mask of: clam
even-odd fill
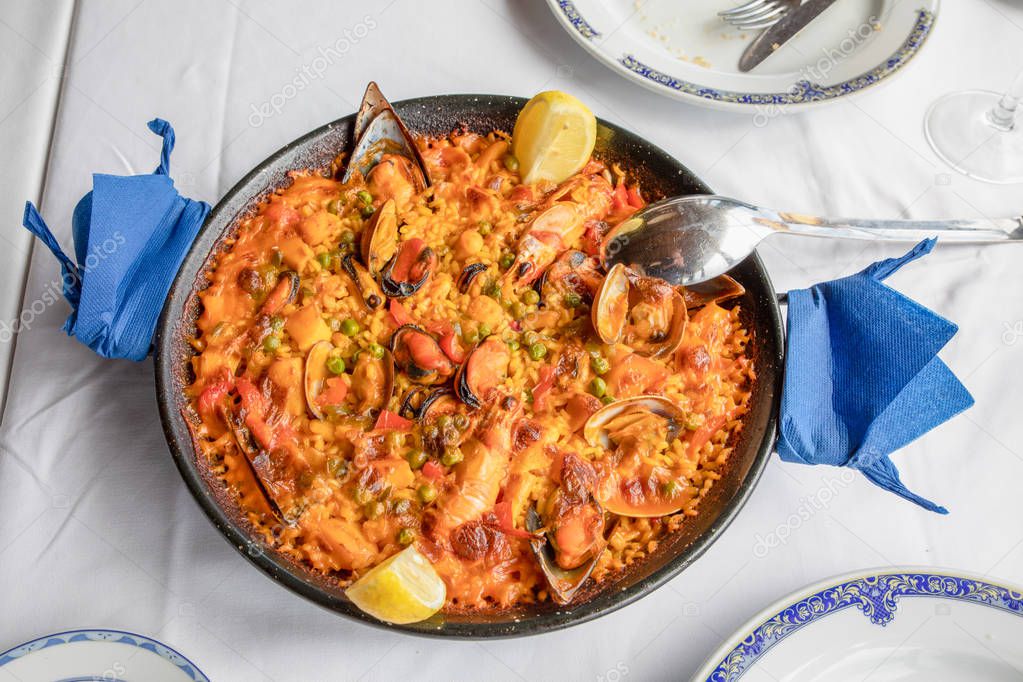
[[[397,251],[399,238],[397,210],[394,199],[388,199],[375,213],[364,229],[360,243],[360,255],[371,276],[376,276],[393,257]]]
[[[354,397],[356,409],[362,413],[383,409],[389,402],[393,393],[395,381],[394,372],[395,364],[390,352],[385,349],[382,357],[378,358],[367,352],[360,352],[352,372],[351,393]]]
[[[474,410],[480,408],[490,392],[501,384],[506,378],[511,355],[506,343],[496,336],[490,336],[478,343],[474,349],[469,353],[459,369],[455,379],[455,393],[460,400]]]
[[[400,166],[397,171],[408,176],[408,181],[419,192],[430,184],[423,160],[409,132],[374,82],[369,82],[357,116],[354,133],[355,143],[349,163],[342,178],[342,182],[348,182],[356,171],[366,178],[370,178],[370,174],[381,161],[390,161],[392,166]]]
[[[373,311],[379,308],[384,302],[385,298],[382,291],[367,269],[352,258],[350,254],[342,258],[342,268],[352,280],[367,310]]]
[[[428,281],[437,262],[437,255],[422,239],[414,238],[401,243],[395,254],[381,272],[380,285],[385,295],[392,298],[405,298],[415,293]]]
[[[733,278],[727,275],[720,275],[704,282],[683,287],[682,293],[687,309],[694,309],[710,303],[717,303],[743,296],[745,292],[745,288]]]
[[[392,337],[390,346],[395,365],[415,383],[426,385],[442,384],[456,372],[456,366],[444,353],[437,341],[431,334],[416,326],[409,324],[398,328]]]
[[[642,355],[649,357],[660,357],[674,352],[681,343],[688,320],[687,308],[682,294],[666,282],[657,278],[642,277],[630,272],[626,266],[618,263],[609,271],[597,293],[591,314],[594,328],[602,341],[610,345],[624,343]]]
[[[605,510],[618,515],[632,517],[658,517],[675,513],[683,508],[690,498],[685,492],[686,482],[670,469],[649,463],[652,456],[657,454],[665,443],[669,443],[677,438],[682,429],[685,416],[683,410],[669,400],[661,396],[647,395],[614,402],[595,412],[586,422],[582,433],[589,444],[613,450],[613,454],[600,461],[600,478],[595,494]]]
[[[304,370],[304,393],[308,409],[313,416],[318,419],[323,419],[323,414],[317,399],[323,390],[325,382],[329,374],[326,363],[333,346],[329,341],[320,341],[312,346],[306,356]]]

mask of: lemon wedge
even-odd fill
[[[519,163],[520,172],[524,183],[531,184],[542,180],[559,183],[576,173],[588,162],[596,140],[596,118],[587,106],[571,95],[560,91],[546,91],[535,95],[520,111],[513,130],[512,151]]]
[[[410,546],[376,566],[348,588],[346,594],[357,607],[380,620],[395,624],[405,624],[425,620],[440,610],[446,600],[446,586],[430,563],[414,546]]]

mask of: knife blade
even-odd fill
[[[746,49],[740,59],[739,70],[743,72],[748,72],[760,64],[772,54],[782,45],[792,38],[837,0],[809,0],[803,4],[787,13],[780,21],[767,29],[754,39]]]

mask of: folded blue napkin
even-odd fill
[[[957,326],[881,282],[904,265],[929,253],[937,240],[925,240],[901,258],[879,261],[855,275],[788,292],[787,348],[778,451],[784,461],[858,468],[872,482],[929,510],[945,514],[948,510],[907,490],[889,455],[974,404],[973,398],[936,354],[957,333]]]
[[[160,164],[152,174],[131,176],[93,174],[93,189],[80,200],[73,212],[72,226],[75,261],[66,255],[32,203],[26,202],[23,224],[51,250],[61,264],[64,296],[73,307],[63,329],[104,357],[143,360],[148,354],[157,321],[167,293],[180,264],[210,210],[209,204],[181,197],[169,176],[169,161],[175,140],[173,128],[165,120],[155,119],[148,124],[150,130],[163,138]]]

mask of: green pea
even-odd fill
[[[279,348],[281,344],[281,338],[275,335],[271,335],[266,338],[263,343],[263,350],[269,354],[275,353]]]
[[[569,292],[565,294],[563,299],[566,307],[571,308],[576,308],[580,306],[582,302],[582,299],[580,295],[574,292]]]
[[[355,240],[355,235],[353,231],[349,230],[344,230],[340,236],[340,243],[347,245],[353,244]]]
[[[596,355],[591,358],[591,366],[594,372],[599,375],[606,374],[610,368],[610,364],[608,360],[601,355]]]
[[[344,320],[341,325],[341,330],[343,334],[350,337],[354,336],[360,332],[361,328],[358,322],[350,318]]]
[[[436,423],[437,428],[442,431],[450,427],[452,423],[452,419],[451,415],[446,414],[442,414],[437,418]]]
[[[360,215],[365,219],[370,218],[374,214],[376,209],[371,205],[365,205],[360,211]]]
[[[478,222],[477,231],[483,236],[489,235],[492,231],[492,224],[488,221],[482,220]]]
[[[271,318],[270,323],[270,327],[274,333],[279,333],[283,330],[285,323],[283,318],[275,315]]]
[[[548,351],[547,347],[541,343],[533,343],[528,348],[528,353],[531,359],[538,361],[542,359],[547,355]]]
[[[415,539],[415,532],[409,528],[403,528],[398,531],[396,538],[400,545],[407,546],[413,543]]]
[[[368,191],[364,190],[360,190],[356,193],[356,197],[364,204],[368,205],[372,203],[373,199],[372,195]]]
[[[465,431],[469,425],[469,421],[468,417],[464,414],[460,413],[456,413],[453,418],[453,422],[456,429],[460,431]]]
[[[339,215],[342,211],[345,202],[343,197],[328,202],[326,208],[328,212],[335,215]]]
[[[407,459],[411,469],[416,470],[420,469],[427,461],[427,454],[421,450],[414,449],[409,452],[407,456]]]
[[[506,343],[512,352],[516,351],[520,349],[521,345],[519,341],[515,339],[507,339]]]
[[[333,374],[340,375],[344,373],[346,369],[346,365],[344,359],[338,356],[327,358],[326,365],[327,369]]]
[[[480,323],[477,329],[479,338],[485,338],[491,334],[491,330],[489,326],[485,323]]]
[[[275,267],[280,267],[283,263],[283,254],[278,248],[273,248],[271,254],[270,263]]]
[[[316,259],[323,269],[330,269],[332,258],[330,252],[324,252],[317,255]]]
[[[503,252],[499,258],[499,265],[501,269],[506,270],[511,267],[515,260],[515,255],[509,252]]]
[[[529,289],[522,293],[522,300],[525,304],[530,306],[535,305],[540,301],[540,297],[537,291],[533,289]]]
[[[385,353],[385,349],[379,344],[374,342],[369,345],[368,351],[374,358],[379,359],[383,358]]]
[[[417,498],[424,504],[428,504],[437,498],[437,490],[431,484],[422,484],[417,489]]]
[[[519,169],[519,161],[513,154],[508,154],[504,156],[503,162],[506,169],[511,172],[517,173]]]
[[[327,460],[327,469],[330,474],[336,478],[342,478],[348,474],[348,463],[345,459],[338,457],[334,457]]]
[[[661,484],[661,493],[666,497],[672,498],[678,495],[681,491],[681,486],[676,480],[669,480]]]
[[[613,396],[605,394],[605,395],[600,398],[601,402],[605,405],[611,404],[611,403],[615,402],[615,398]]]
[[[594,377],[590,383],[590,391],[595,397],[600,398],[604,396],[607,388],[605,380],[599,377]]]
[[[496,282],[490,281],[483,287],[482,292],[485,295],[495,299],[496,300],[500,300],[501,293],[500,286]]]
[[[480,337],[480,334],[478,330],[470,328],[464,328],[462,334],[462,339],[468,344],[474,344],[478,342]]]
[[[385,512],[386,508],[383,502],[377,500],[366,503],[363,507],[363,512],[366,517],[371,520],[379,517]]]
[[[441,458],[441,462],[444,466],[449,467],[456,465],[463,460],[463,454],[460,449],[454,447],[446,449]]]

